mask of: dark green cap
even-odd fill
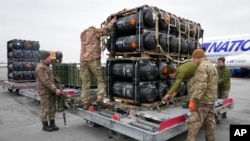
[[[171,74],[176,72],[176,68],[173,66],[170,65],[166,68],[168,68],[168,74]]]
[[[50,56],[50,53],[47,51],[40,51],[40,60],[44,60]]]
[[[87,28],[92,30],[97,28],[94,26],[90,26]]]

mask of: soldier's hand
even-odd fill
[[[163,97],[162,100],[163,103],[167,102],[168,100],[176,96],[176,92],[175,92],[171,95],[168,94]]]
[[[170,99],[171,98],[175,97],[177,93],[175,92],[171,95]]]
[[[117,22],[117,17],[115,17],[117,16],[113,17],[111,21],[113,24]]]
[[[171,97],[169,94],[166,94],[162,99],[163,104],[164,103],[168,101]]]
[[[59,89],[56,89],[56,93],[55,91],[56,95],[58,95],[62,94],[62,91]]]

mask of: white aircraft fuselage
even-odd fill
[[[226,61],[225,62],[226,66],[230,68],[232,73],[245,74],[249,73],[248,74],[250,75],[250,34],[239,34],[241,35],[221,36],[208,38],[204,38],[204,40],[202,44],[203,49],[205,49],[205,53],[208,59],[213,63],[217,63],[218,58],[221,57],[225,57]]]
[[[212,63],[216,63],[218,58],[223,56],[223,57],[236,55],[248,53],[250,56],[250,34],[244,34],[240,35],[224,36],[223,36],[207,38],[204,38],[204,40],[202,44],[202,47],[207,51],[205,52],[207,57]]]

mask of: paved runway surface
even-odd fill
[[[63,141],[127,141],[134,140],[127,137],[124,137],[120,139],[113,138],[109,138],[108,134],[109,132],[106,128],[102,127],[94,127],[92,128],[87,126],[82,118],[71,114],[66,112],[67,122],[69,128],[63,128],[63,122],[62,113],[57,113],[56,118],[56,123],[60,128],[60,130],[55,132],[48,132],[42,131],[42,126],[39,119],[40,108],[39,104],[32,101],[27,100],[25,97],[16,95],[15,93],[9,93],[7,89],[3,89],[0,85],[0,141],[27,141],[32,140],[41,141],[45,140],[50,141],[54,140]],[[231,90],[230,95],[235,101],[234,109],[228,112],[228,116],[227,119],[223,119],[220,124],[217,124],[216,137],[216,141],[229,141],[229,124],[250,124],[250,94],[249,96],[250,89],[250,79],[238,78],[232,78],[232,86]],[[0,80],[7,80],[7,68],[0,68]],[[170,140],[173,141],[180,141],[184,140],[186,136],[186,132]],[[205,141],[203,129],[202,129],[197,138],[197,141]]]

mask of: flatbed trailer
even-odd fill
[[[81,108],[77,108],[67,109],[71,113],[77,115],[83,118],[90,127],[92,127],[96,124],[106,127],[109,131],[110,136],[118,138],[123,135],[130,137],[137,140],[144,141],[164,141],[172,138],[186,131],[187,131],[187,121],[189,114],[189,110],[180,106],[170,106],[165,109],[143,110],[131,111],[131,110],[127,113],[122,114],[116,111],[102,110],[97,109],[93,106],[88,110],[84,110]],[[224,100],[218,99],[215,106],[215,110],[217,123],[222,119],[222,114],[228,111],[233,108],[233,98],[229,98]]]
[[[181,103],[159,105],[145,109],[141,107],[135,106],[127,106],[121,103],[117,102],[109,102],[109,100],[105,99],[105,102],[112,104],[112,108],[108,109],[103,109],[99,107],[93,101],[91,106],[88,111],[83,109],[79,106],[76,106],[73,101],[80,98],[80,90],[69,88],[63,90],[67,96],[65,100],[65,105],[67,108],[68,112],[83,118],[88,126],[93,127],[99,125],[109,129],[109,136],[117,138],[124,136],[124,135],[133,139],[143,141],[164,141],[172,138],[186,131],[187,131],[187,120],[190,113],[188,109],[182,107]],[[218,99],[215,105],[215,109],[217,124],[222,120],[222,114],[228,111],[234,107],[234,102],[232,98],[226,99]],[[25,96],[29,99],[33,99],[35,101],[39,101],[39,95],[37,95],[35,90],[29,89],[21,89],[20,94]],[[95,93],[96,89],[91,92]]]
[[[35,80],[34,82],[26,81],[28,82],[23,81],[25,82],[18,82],[6,80],[0,80],[0,85],[4,86],[2,87],[4,88],[2,89],[7,88],[9,92],[14,92],[15,90],[16,94],[19,94],[19,90],[24,89],[34,89],[36,88],[36,84]]]

